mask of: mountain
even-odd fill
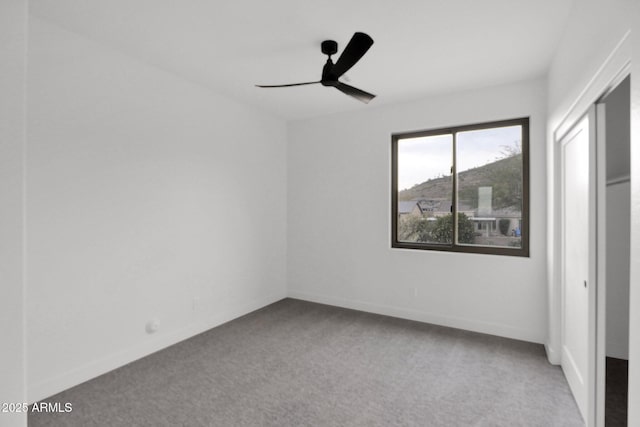
[[[518,153],[485,165],[464,171],[458,174],[458,198],[472,209],[477,208],[478,198],[478,187],[492,186],[492,204],[494,209],[515,208],[519,210],[522,204],[522,154]],[[452,179],[450,175],[444,177],[431,179],[407,189],[398,192],[398,200],[402,201],[413,200],[451,200]]]

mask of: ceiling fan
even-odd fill
[[[337,52],[337,42],[332,40],[326,40],[321,43],[321,50],[323,54],[328,55],[327,61],[323,68],[321,81],[276,85],[255,85],[261,88],[273,88],[298,86],[316,84],[320,83],[324,86],[331,86],[350,96],[362,102],[367,103],[376,96],[339,81],[340,77],[357,63],[373,44],[372,38],[366,34],[361,32],[356,32],[351,39],[334,65],[331,56]]]

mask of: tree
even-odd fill
[[[451,243],[453,238],[453,214],[449,214],[439,217],[435,221],[429,220],[423,216],[408,216],[400,219],[398,226],[398,240],[406,242],[437,243]],[[473,243],[475,238],[475,231],[473,222],[464,213],[458,213],[458,243]]]
[[[400,218],[398,225],[398,238],[400,241],[419,242],[426,242],[430,241],[431,227],[431,222],[422,216],[408,215],[406,217]]]
[[[505,236],[509,234],[509,227],[511,222],[509,219],[505,218],[501,218],[498,222],[499,229],[501,233]]]
[[[448,214],[437,219],[431,233],[432,242],[445,243],[451,243],[453,240],[453,214]],[[473,243],[475,238],[474,223],[463,213],[458,213],[458,243]]]

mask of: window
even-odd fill
[[[392,135],[392,246],[398,248],[438,250],[504,255],[529,256],[529,233],[528,160],[529,118],[510,120],[426,131],[397,134]]]

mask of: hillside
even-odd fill
[[[477,207],[478,187],[487,186],[493,187],[493,207],[497,209],[520,206],[522,201],[522,154],[516,154],[479,167],[462,172],[458,176],[458,186],[460,200],[473,209]],[[451,176],[440,177],[415,185],[411,188],[399,192],[398,199],[402,201],[409,200],[420,200],[451,199]]]

